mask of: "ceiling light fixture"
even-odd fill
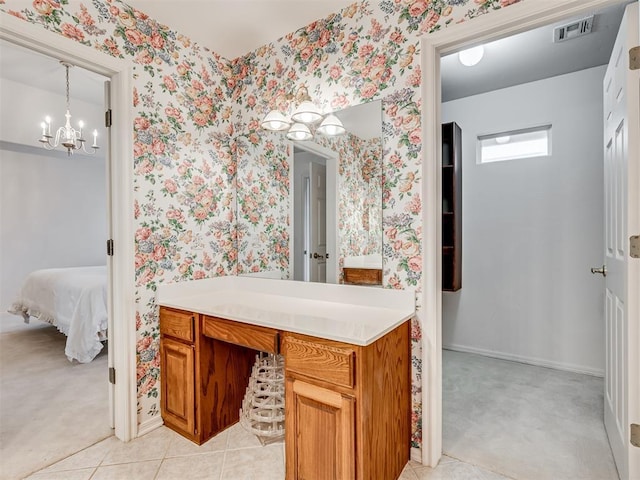
[[[69,156],[73,154],[75,150],[81,150],[88,154],[95,154],[99,148],[97,144],[97,130],[93,130],[93,143],[91,152],[87,151],[85,145],[86,140],[83,137],[83,132],[84,122],[78,121],[79,130],[74,129],[70,123],[71,116],[70,112],[69,75],[69,70],[72,65],[63,61],[59,62],[66,68],[66,124],[58,129],[54,138],[51,134],[51,119],[48,115],[41,124],[42,134],[39,140],[45,149],[52,150],[59,146],[66,148]]]
[[[458,54],[460,62],[465,66],[473,66],[479,63],[483,57],[484,53],[484,47],[481,45],[475,47],[461,51]]]
[[[287,101],[295,99],[299,102],[290,117],[286,116],[278,110],[272,110],[266,115],[261,123],[261,127],[266,130],[273,131],[287,131],[286,137],[294,141],[302,141],[311,140],[314,135],[312,129],[317,122],[323,121],[314,131],[327,136],[337,136],[345,133],[346,131],[340,119],[333,114],[324,115],[318,107],[314,104],[309,94],[305,85],[299,87],[295,95],[291,94],[286,96]]]

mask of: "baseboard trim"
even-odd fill
[[[411,447],[410,452],[410,460],[422,464],[422,458],[421,449],[415,447]]]
[[[146,434],[162,426],[164,422],[163,421],[161,415],[157,415],[143,422],[138,425],[138,437]]]
[[[544,360],[539,358],[510,354],[496,351],[454,344],[443,344],[443,349],[466,353],[471,353],[504,360],[513,361],[526,364],[570,372],[590,375],[598,377],[604,377],[604,371],[600,369],[594,369],[580,366],[568,363]]]

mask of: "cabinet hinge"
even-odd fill
[[[114,367],[109,367],[108,371],[109,379],[109,383],[114,384],[116,383],[116,372]]]
[[[113,256],[114,254],[114,243],[113,239],[108,239],[107,242],[107,255],[109,256]]]
[[[629,69],[632,70],[636,70],[640,69],[640,46],[632,47],[629,51]]]
[[[109,128],[110,127],[112,126],[112,111],[113,110],[109,109],[105,111],[105,127]]]
[[[635,447],[640,447],[640,425],[636,424],[631,424],[630,427],[630,443]]]
[[[631,236],[629,240],[630,244],[629,245],[629,253],[631,258],[640,258],[640,235],[634,235],[636,236]]]

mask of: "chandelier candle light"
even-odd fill
[[[289,118],[276,109],[272,110],[266,115],[261,124],[262,129],[273,131],[287,131],[286,135],[290,140],[299,141],[311,140],[313,136],[311,129],[315,124],[322,120],[322,121],[315,131],[327,136],[335,136],[344,134],[346,130],[338,117],[331,113],[326,115],[322,113],[318,107],[313,103],[305,85],[299,87],[295,97],[299,103]],[[294,97],[290,94],[286,98],[291,101]]]
[[[42,130],[42,135],[39,141],[45,149],[52,150],[59,146],[66,148],[69,156],[73,154],[75,150],[81,150],[88,154],[95,154],[99,148],[97,144],[97,130],[93,130],[93,143],[91,147],[93,150],[90,152],[86,150],[85,144],[86,140],[83,137],[83,131],[84,123],[79,120],[79,130],[74,129],[70,123],[71,116],[70,111],[69,78],[69,70],[72,65],[63,61],[59,62],[66,68],[66,124],[58,129],[54,138],[51,134],[51,119],[48,115],[41,124]],[[50,141],[54,139],[53,143]]]

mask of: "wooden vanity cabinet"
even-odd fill
[[[286,381],[286,427],[285,434],[287,438],[287,479],[298,479],[331,480],[354,479],[356,466],[355,453],[355,398],[290,376]]]
[[[184,312],[160,307],[160,331],[161,335],[160,350],[161,376],[161,410],[165,425],[177,431],[192,440],[197,442],[197,431],[195,417],[196,402],[195,397],[195,339],[196,329],[195,315],[189,312]]]
[[[195,436],[197,432],[195,426],[194,350],[193,345],[187,345],[169,338],[165,338],[162,343],[161,352],[161,367],[164,374],[162,381],[162,407],[165,424],[170,425],[174,428],[191,436]]]
[[[238,422],[240,409],[257,351],[252,348],[216,338],[214,334],[219,323],[225,322],[224,320],[184,311],[160,307],[161,413],[165,425],[198,444],[202,444],[221,431]],[[228,329],[232,337],[236,331]]]
[[[338,480],[367,479],[396,480],[409,459],[410,445],[410,359],[409,322],[407,321],[372,344],[364,347],[291,333],[283,333],[282,350],[285,360],[286,392],[285,428],[286,450],[286,480]]]
[[[160,307],[161,412],[165,425],[198,444],[239,421],[239,413],[257,351],[281,352],[285,359],[285,422],[286,480],[397,480],[409,459],[410,447],[410,322],[406,321],[368,346],[360,346],[168,308]]]

